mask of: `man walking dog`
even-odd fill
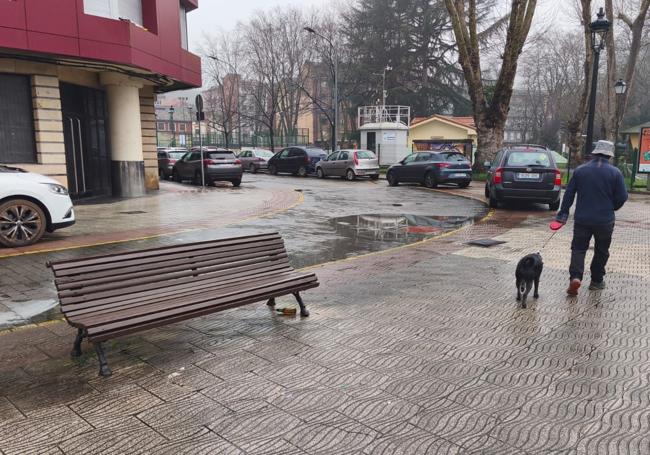
[[[585,258],[592,236],[595,240],[594,255],[591,265],[591,279],[590,290],[601,290],[605,288],[604,278],[606,273],[605,268],[609,257],[609,253],[615,222],[615,211],[619,210],[629,198],[622,174],[619,169],[609,164],[609,159],[614,157],[614,144],[607,141],[599,141],[592,153],[592,159],[576,169],[566,189],[561,206],[556,218],[558,228],[567,222],[569,212],[577,193],[577,202],[574,217],[574,230],[571,248],[572,252],[569,271],[570,275],[570,282],[567,294],[573,296],[577,295],[583,279]]]

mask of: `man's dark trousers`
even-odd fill
[[[571,279],[577,278],[582,281],[584,272],[584,265],[586,253],[589,247],[590,241],[593,235],[595,240],[594,255],[591,265],[591,278],[592,282],[599,283],[603,281],[605,274],[605,268],[609,258],[609,249],[611,244],[614,227],[614,223],[603,225],[587,225],[576,223],[574,225],[574,234],[571,247],[572,251],[570,270],[570,275]]]

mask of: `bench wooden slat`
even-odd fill
[[[231,268],[209,274],[203,274],[198,277],[190,276],[173,280],[169,280],[170,286],[189,286],[190,289],[195,285],[200,285],[205,282],[211,282],[215,280],[222,280],[234,275],[241,274],[251,274],[258,273],[262,270],[292,270],[288,262],[278,261],[272,264],[256,263]],[[140,293],[145,294],[148,292],[164,289],[158,282],[154,282],[129,286],[124,286],[119,289],[114,290],[94,292],[70,297],[66,297],[60,298],[62,308],[66,308],[70,305],[82,303],[97,302],[100,304],[103,302],[109,303],[114,300],[118,300],[127,296]]]
[[[87,314],[100,314],[105,312],[105,310],[112,310],[116,308],[125,308],[134,305],[143,305],[149,302],[161,302],[173,301],[179,298],[210,292],[222,292],[226,289],[239,287],[244,288],[246,282],[251,281],[251,275],[234,279],[215,283],[207,282],[200,286],[192,287],[187,286],[164,288],[158,289],[156,293],[149,291],[126,295],[119,298],[105,299],[102,301],[93,301],[89,303],[84,303],[71,305],[67,305],[64,312],[69,319]],[[272,271],[255,274],[257,282],[272,282],[280,277],[296,273],[289,269],[285,269],[280,271]]]
[[[107,283],[90,286],[81,287],[76,289],[67,289],[60,291],[60,296],[63,297],[73,296],[102,291],[122,288],[138,284],[161,282],[160,277],[152,276],[131,280],[120,281],[115,281]],[[165,281],[167,280],[197,275],[196,271],[190,270],[167,274],[165,277]],[[231,266],[233,263],[225,263],[206,268],[201,271],[202,274],[208,274],[212,272],[224,270]],[[237,262],[238,265],[255,264],[257,259],[253,258]],[[278,255],[277,260],[279,261],[287,257],[286,253],[282,255]]]
[[[199,242],[178,246],[173,246],[147,249],[131,252],[104,255],[92,256],[80,259],[74,259],[48,262],[48,266],[55,272],[59,272],[65,270],[90,266],[98,264],[112,264],[131,259],[149,258],[167,255],[171,253],[182,253],[194,251],[200,251],[213,246],[226,245],[238,245],[258,241],[272,239],[281,239],[280,235],[276,233],[270,234],[261,234]]]
[[[220,296],[216,298],[205,297],[181,302],[183,306],[170,308],[161,308],[161,311],[141,313],[133,310],[128,310],[120,314],[119,319],[115,320],[107,317],[94,319],[85,319],[83,325],[87,330],[89,338],[92,342],[93,335],[133,325],[137,325],[164,318],[185,315],[206,310],[210,313],[221,304],[240,300],[253,298],[257,300],[264,300],[269,295],[280,292],[285,292],[289,289],[305,289],[317,286],[316,275],[307,275],[300,279],[283,281],[269,286],[248,290],[243,293],[234,292],[226,296]]]
[[[146,259],[135,259],[114,264],[90,267],[81,269],[70,269],[57,274],[58,283],[65,283],[89,279],[113,276],[146,270],[158,269],[162,266],[167,267],[182,265],[222,258],[231,257],[235,254],[250,252],[259,252],[267,250],[284,249],[284,244],[281,239],[250,243],[244,245],[230,246],[222,248],[216,248],[200,252],[195,252],[156,257],[155,261],[150,258]]]
[[[60,290],[77,289],[99,285],[107,283],[113,283],[117,280],[127,278],[128,281],[136,279],[154,279],[157,281],[166,281],[168,276],[180,271],[192,271],[194,275],[199,275],[211,269],[216,266],[233,263],[232,257],[222,257],[204,261],[198,261],[185,264],[146,270],[139,272],[132,272],[124,274],[119,274],[97,278],[89,278],[83,277],[79,280],[63,282],[58,279],[55,281]],[[237,261],[242,262],[248,260],[257,260],[265,262],[271,262],[280,259],[282,254],[286,256],[284,248],[277,248],[273,250],[266,249],[259,251],[237,254]]]
[[[141,323],[136,326],[123,327],[99,333],[89,339],[94,342],[101,342],[120,337],[140,332],[144,330],[155,328],[195,318],[212,314],[216,311],[208,307],[200,310],[193,312]],[[315,288],[319,286],[318,281],[306,286],[295,289],[285,289],[275,292],[244,298],[220,305],[218,311],[223,311],[262,301],[271,298],[280,297],[298,291],[304,291]]]

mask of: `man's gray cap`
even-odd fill
[[[615,147],[613,142],[603,140],[599,140],[596,145],[596,146],[592,152],[593,155],[602,155],[610,157],[614,157],[614,151]]]

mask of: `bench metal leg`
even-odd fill
[[[83,329],[79,328],[73,345],[73,349],[71,352],[71,356],[74,357],[79,357],[82,355],[81,346],[84,336]]]
[[[309,312],[306,308],[306,307],[299,293],[300,292],[297,292],[293,294],[297,301],[300,307],[300,315],[304,317],[308,317],[310,313]]]
[[[99,375],[105,377],[111,376],[112,373],[108,365],[103,347],[101,342],[95,342],[94,345],[98,358],[100,364],[100,368]]]
[[[272,307],[275,306],[276,303],[275,298],[270,298],[267,303],[267,305]]]

